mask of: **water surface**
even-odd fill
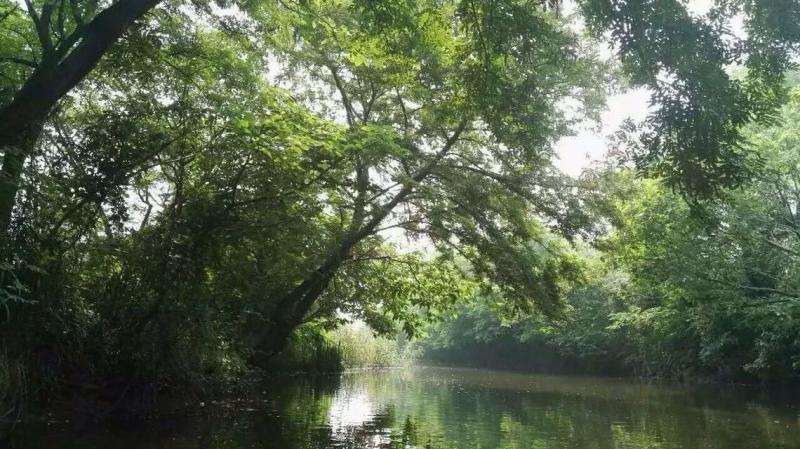
[[[11,445],[16,448],[162,448],[169,449],[230,448],[295,449],[316,448],[558,448],[591,449],[616,448],[702,448],[707,449],[800,448],[800,405],[790,394],[770,395],[758,390],[724,387],[686,387],[648,384],[622,380],[579,377],[531,375],[479,370],[430,368],[349,373],[338,376],[281,379],[265,386],[261,395],[241,401],[212,404],[191,404],[181,416],[144,423],[110,426],[32,426],[20,428]]]

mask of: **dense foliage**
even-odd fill
[[[558,192],[566,179],[550,167],[551,146],[580,117],[558,108],[558,100],[572,99],[590,116],[601,102],[605,70],[595,66],[595,55],[550,10],[531,3],[281,3],[264,1],[232,5],[166,4],[154,9],[114,46],[112,38],[83,82],[74,86],[31,132],[32,144],[4,143],[4,168],[21,165],[19,174],[6,172],[2,193],[14,199],[4,241],[0,291],[3,308],[0,396],[12,405],[28,398],[58,397],[66,391],[115,403],[129,395],[150,400],[168,389],[213,389],[257,368],[272,369],[297,328],[307,323],[321,335],[298,338],[312,341],[345,320],[361,319],[383,334],[401,329],[408,335],[478,285],[495,285],[524,309],[557,307],[556,281],[573,270],[568,262],[538,267],[539,256],[528,242],[551,228],[569,234],[581,217]],[[8,115],[41,66],[51,64],[50,41],[69,55],[93,38],[89,18],[102,4],[46,3],[4,4],[3,31],[40,44],[39,51],[7,45],[16,54],[2,65],[16,75],[3,81]],[[391,241],[402,235],[425,243],[435,251],[407,251]],[[100,20],[119,4],[113,3],[91,20]]]
[[[545,330],[579,355],[600,344],[579,332],[589,330],[626,348],[614,354],[650,373],[663,371],[647,345],[675,345],[675,355],[707,364],[735,359],[728,371],[783,377],[795,361],[783,356],[791,349],[796,229],[781,220],[796,213],[793,162],[781,148],[753,150],[744,137],[745,128],[773,124],[786,95],[784,77],[799,38],[796,2],[722,1],[700,18],[678,1],[582,1],[579,8],[591,32],[610,37],[620,63],[602,60],[594,41],[563,15],[561,1],[479,0],[314,1],[0,0],[0,415],[9,416],[28,400],[46,399],[118,405],[124,400],[152,402],[164,391],[214,391],[249,374],[275,368],[294,349],[301,353],[299,364],[389,364],[386,354],[356,355],[331,343],[330,331],[347,321],[361,320],[381,334],[412,336],[466,298],[483,297],[497,328],[523,327],[533,315],[543,329],[564,329],[579,316],[587,324],[571,334]],[[602,173],[578,183],[552,166],[553,145],[580,123],[597,119],[607,93],[619,81],[652,88],[654,113],[641,127],[629,126],[618,137],[641,173],[661,181],[634,181],[630,174]],[[655,324],[665,327],[683,309],[692,315],[691,340],[661,329],[642,339],[622,337]],[[589,264],[589,286],[619,269],[628,279],[610,296],[580,285]],[[574,249],[610,231],[601,241],[612,248],[610,268]],[[744,14],[748,37],[733,40],[728,26]],[[743,80],[727,74],[733,63],[746,69]],[[751,314],[736,304],[763,299]],[[721,188],[747,184],[747,189],[730,193]],[[602,304],[613,296],[613,316]],[[755,332],[768,320],[771,334]],[[701,202],[707,222],[696,221]]]
[[[429,357],[452,362],[531,369],[654,376],[748,382],[796,382],[800,375],[800,310],[797,303],[800,274],[797,206],[800,195],[800,159],[797,153],[800,106],[795,89],[777,127],[750,127],[745,133],[764,162],[763,172],[743,189],[729,192],[697,212],[659,182],[635,179],[630,171],[601,167],[584,175],[584,183],[597,193],[593,205],[613,228],[595,244],[598,249],[587,253],[586,281],[567,294],[569,309],[562,321],[554,321],[536,317],[509,319],[495,312],[498,299],[485,295],[462,307],[457,317],[440,325],[425,342]]]

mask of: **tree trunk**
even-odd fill
[[[70,36],[78,44],[73,48],[46,49],[40,63],[15,95],[12,101],[0,109],[0,148],[3,153],[0,183],[0,241],[6,247],[9,226],[24,164],[30,155],[39,136],[44,122],[56,103],[88,75],[107,51],[133,23],[160,2],[160,0],[120,0],[96,15],[90,22]],[[8,254],[0,254],[5,261]]]
[[[351,250],[363,239],[372,234],[385,217],[402,201],[410,194],[413,189],[412,185],[405,185],[392,200],[382,206],[365,225],[348,233],[343,237],[338,246],[325,260],[321,265],[308,276],[296,287],[280,299],[271,316],[269,329],[260,339],[255,348],[256,352],[255,363],[265,362],[271,357],[285,349],[290,335],[302,323],[305,316],[315,302],[324,292],[333,277],[349,255]],[[430,167],[426,167],[422,172],[413,178],[416,183],[430,172]]]
[[[18,132],[9,130],[5,123],[0,120],[0,148],[3,148],[3,163],[0,169],[0,243],[0,251],[5,251],[8,244],[8,231],[11,221],[11,217],[22,171],[27,154],[26,149],[32,148],[40,132],[40,127],[35,126]]]
[[[255,348],[256,353],[254,361],[257,365],[262,364],[270,358],[285,349],[291,334],[303,321],[306,314],[325,290],[338,269],[340,268],[351,249],[358,242],[348,237],[342,243],[338,249],[325,260],[322,264],[297,286],[279,300],[271,315],[271,321],[265,334],[261,336]]]

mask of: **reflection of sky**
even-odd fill
[[[343,430],[348,427],[352,427],[362,425],[369,421],[374,415],[374,410],[373,405],[365,391],[362,390],[356,391],[341,390],[334,396],[328,417],[328,424],[335,433]]]
[[[369,397],[365,390],[361,389],[348,390],[343,388],[334,397],[328,414],[327,425],[330,429],[334,440],[344,444],[348,447],[357,447],[350,445],[357,442],[359,448],[375,448],[384,447],[390,443],[390,430],[379,427],[374,428],[369,424],[375,420],[379,412],[376,405]]]

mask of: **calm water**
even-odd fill
[[[99,428],[93,427],[57,426],[20,428],[11,444],[16,448],[170,448],[290,449],[305,448],[617,448],[800,448],[800,403],[787,394],[772,398],[753,390],[722,388],[694,388],[649,385],[619,380],[555,376],[528,375],[478,370],[419,368],[414,370],[351,373],[340,376],[305,379],[285,379],[266,387],[262,398],[223,404],[194,405],[181,418],[170,418],[144,424]]]

